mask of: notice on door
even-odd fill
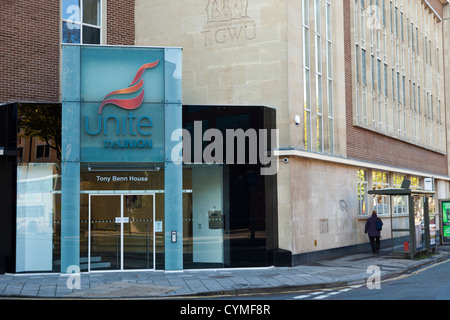
[[[155,221],[154,228],[155,228],[155,232],[163,232],[163,226],[162,221]]]
[[[119,224],[120,223],[129,223],[129,217],[116,217],[115,219],[115,223]]]

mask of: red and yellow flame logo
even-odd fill
[[[133,110],[138,108],[143,102],[145,94],[144,85],[144,80],[142,77],[146,69],[150,69],[155,67],[159,64],[159,60],[155,61],[156,62],[145,64],[140,67],[130,85],[126,88],[113,91],[108,94],[103,98],[98,114],[101,114],[104,106],[108,104],[113,104],[121,108],[129,110]],[[138,96],[129,99],[109,98],[110,97],[116,95],[128,94],[137,92],[142,89]]]

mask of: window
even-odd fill
[[[364,49],[360,52],[362,53],[361,59],[362,57],[362,64],[361,62],[362,72],[362,83],[364,86],[367,85],[366,72],[366,52]]]
[[[367,215],[368,193],[367,194],[368,188],[368,178],[367,171],[363,170],[358,170],[357,173],[357,177],[358,181],[357,185],[358,199],[358,214],[361,215]]]
[[[377,213],[382,215],[385,214],[389,214],[390,210],[389,209],[389,197],[384,195],[373,195],[373,208]],[[373,190],[377,190],[387,188],[389,187],[388,174],[384,172],[374,171],[372,172]]]
[[[387,64],[384,64],[384,92],[386,97],[388,97],[388,71]]]
[[[421,190],[423,189],[422,184],[422,179],[418,177],[411,177],[411,190]]]
[[[317,116],[317,152],[323,152],[323,99],[322,76],[322,59],[321,40],[322,36],[321,33],[321,12],[322,0],[315,0],[314,11],[315,9],[315,32],[316,44],[315,48],[316,68],[316,94]]]
[[[36,151],[36,157],[37,159],[42,158],[48,158],[49,156],[50,150],[48,145],[39,145],[41,146],[37,146]]]
[[[408,212],[408,197],[406,196],[394,196],[393,199],[393,210],[394,214],[407,214]],[[394,174],[393,177],[393,184],[394,188],[400,188],[402,183],[405,178],[404,176],[396,174]]]
[[[332,8],[331,1],[326,0],[326,29],[327,57],[327,78],[328,88],[327,92],[328,112],[328,151],[330,154],[334,154],[334,112],[333,89],[333,66],[332,59],[333,61],[332,48]]]
[[[309,31],[310,33],[309,24],[309,0],[302,0],[303,22],[303,54],[304,76],[304,140],[305,150],[311,150],[312,146],[311,145],[312,142],[311,137],[311,86],[310,63],[310,38]]]
[[[23,161],[23,147],[18,147],[17,150],[17,160],[19,163]]]
[[[381,76],[381,60],[377,59],[377,84],[378,90],[381,94],[382,91]]]
[[[101,44],[101,9],[100,0],[62,0],[62,43],[81,44]]]

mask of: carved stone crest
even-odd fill
[[[209,0],[206,8],[207,14],[207,22],[219,22],[236,20],[240,19],[249,18],[247,13],[248,5],[248,0]]]
[[[223,44],[242,43],[256,38],[256,23],[248,14],[248,0],[207,0],[206,10],[207,22],[204,27],[202,33],[204,36],[205,46],[219,45]]]

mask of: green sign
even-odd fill
[[[450,202],[448,201],[442,201],[442,215],[443,235],[443,241],[448,242],[450,242]]]
[[[443,229],[443,234],[444,238],[448,238],[446,237],[450,238],[450,226],[444,226]]]
[[[442,205],[443,219],[443,223],[448,223],[449,221],[448,217],[450,214],[450,202],[443,202]]]

